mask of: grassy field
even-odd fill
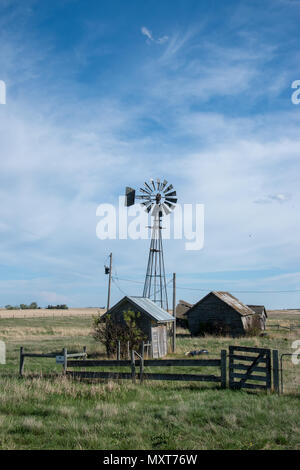
[[[54,317],[81,316],[88,315],[86,316],[96,315],[98,312],[103,313],[107,310],[99,308],[87,307],[89,308],[80,308],[56,309],[41,309],[43,308],[35,309],[28,309],[8,310],[0,307],[0,319],[21,318],[35,318]]]
[[[127,382],[79,382],[61,376],[61,365],[56,365],[54,359],[25,359],[25,378],[18,379],[18,357],[20,345],[28,352],[60,352],[64,346],[73,351],[81,350],[86,344],[88,353],[94,357],[104,357],[104,351],[101,345],[95,343],[90,334],[92,316],[0,319],[0,339],[7,343],[7,365],[0,365],[0,449],[151,449],[156,450],[173,449],[300,449],[300,366],[292,366],[289,357],[285,362],[285,394],[280,396],[270,392],[255,392],[220,390],[212,385],[203,383],[147,382],[143,385]],[[300,324],[300,314],[275,312],[269,315],[269,325],[281,325],[279,330],[275,326],[268,330],[268,335],[264,337],[234,339],[213,337],[195,338],[187,337],[184,330],[178,331],[176,354],[168,357],[183,357],[186,352],[195,349],[208,349],[210,358],[219,358],[220,351],[233,344],[266,347],[289,353],[293,352],[291,345],[295,339],[300,339],[300,329],[290,331],[286,328],[290,323]]]

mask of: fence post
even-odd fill
[[[221,350],[221,388],[226,388],[227,384],[227,373],[226,369],[227,355],[227,351],[225,350]]]
[[[142,343],[141,353],[140,364],[140,383],[143,383],[144,369],[144,340]]]
[[[128,340],[127,345],[127,350],[128,356],[128,360],[130,360],[130,345]]]
[[[87,354],[86,353],[86,351],[87,347],[85,346],[83,346],[83,353]]]
[[[67,368],[67,348],[64,348],[63,351],[64,360],[63,367],[63,373],[66,374]]]
[[[19,374],[21,378],[23,376],[24,368],[24,362],[23,347],[20,347],[20,357]]]
[[[279,367],[278,350],[274,350],[272,351],[273,361],[273,385],[274,389],[278,394],[279,392]]]
[[[117,360],[120,361],[120,340],[118,340],[117,345]]]
[[[136,376],[135,363],[134,350],[131,350],[131,370],[132,382],[135,383],[136,383]]]

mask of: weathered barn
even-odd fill
[[[187,311],[194,305],[183,300],[179,300],[179,301],[176,307],[176,325],[180,327],[187,328],[188,326]]]
[[[261,330],[265,330],[266,329],[267,313],[265,307],[262,305],[249,305],[247,306],[253,310],[258,316],[259,314],[260,326]]]
[[[200,334],[204,332],[224,334],[228,334],[232,336],[238,336],[245,335],[253,325],[254,319],[256,316],[255,312],[228,292],[212,291],[187,311],[189,329],[192,335]]]
[[[143,332],[151,344],[152,357],[156,358],[165,356],[168,351],[168,325],[173,324],[175,318],[149,299],[141,297],[126,296],[112,307],[110,309],[106,314],[110,314],[112,319],[120,324],[124,319],[124,312],[130,310],[141,314],[136,320],[137,325]]]

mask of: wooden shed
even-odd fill
[[[188,326],[192,335],[197,335],[204,332],[224,334],[228,334],[232,336],[241,336],[246,334],[253,324],[255,316],[255,312],[250,308],[228,292],[212,291],[203,298],[197,303],[191,307],[187,313],[188,319]]]
[[[184,300],[179,300],[179,301],[176,307],[176,325],[183,328],[187,328],[188,326],[187,313],[189,309],[194,305]]]
[[[174,321],[174,317],[164,310],[151,300],[143,297],[126,296],[112,307],[110,309],[105,315],[109,313],[115,322],[122,323],[124,312],[130,310],[141,314],[137,319],[137,325],[143,332],[147,338],[147,341],[151,342],[151,350],[153,359],[165,356],[168,351],[168,325],[172,325]]]
[[[258,316],[259,314],[260,326],[261,330],[265,330],[266,329],[267,313],[267,312],[264,306],[262,305],[249,305],[247,306],[253,310]]]

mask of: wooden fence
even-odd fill
[[[272,368],[271,357],[271,349],[236,346],[229,346],[229,387],[233,389],[239,389],[243,388],[254,389],[271,389],[272,385],[272,369],[273,369],[273,385],[275,391],[279,391],[279,376],[278,351],[274,350],[272,355],[273,359],[273,368]]]
[[[182,381],[201,381],[219,383],[222,388],[226,388],[226,350],[221,350],[220,359],[152,359],[146,360],[139,354],[135,351],[131,351],[131,360],[75,360],[67,361],[66,370],[66,374],[78,378],[94,378],[117,379],[131,379],[135,384],[137,376],[142,383],[145,380],[159,380]],[[220,370],[220,375],[206,374],[162,373],[150,373],[146,371],[147,367],[158,367],[162,368],[167,367],[218,367]],[[130,367],[132,372],[77,371],[68,370],[68,368],[84,368],[100,367]],[[139,368],[138,375],[136,371],[137,365]]]
[[[20,355],[19,370],[19,374],[22,378],[24,371],[24,365],[25,357],[32,358],[56,358],[54,359],[60,358],[59,364],[60,362],[63,366],[63,370],[65,374],[66,371],[68,358],[78,358],[82,357],[86,358],[87,356],[86,349],[85,345],[83,348],[83,352],[81,353],[73,353],[69,354],[67,351],[67,347],[63,349],[63,354],[61,355],[56,354],[58,353],[24,353],[24,348],[20,346]]]
[[[56,358],[56,362],[62,364],[64,374],[72,377],[84,379],[128,379],[135,383],[137,378],[141,383],[145,380],[194,381],[209,382],[220,384],[221,388],[227,388],[227,357],[229,357],[229,388],[234,389],[246,388],[251,389],[272,389],[279,393],[279,384],[280,372],[278,354],[277,350],[239,346],[229,346],[229,356],[226,350],[221,350],[219,359],[145,359],[143,354],[140,354],[134,350],[130,351],[130,360],[120,360],[120,348],[118,345],[117,360],[98,360],[88,359],[85,346],[83,352],[69,353],[65,347],[61,356],[56,353],[41,354],[37,353],[24,353],[23,347],[20,348],[20,362],[19,373],[21,377],[24,372],[24,357],[39,358]],[[163,368],[177,367],[184,368],[211,367],[220,369],[220,375],[197,373],[154,373],[146,369],[154,367]],[[71,370],[81,368],[106,368],[111,369],[115,367],[131,369],[126,372],[115,371]]]

